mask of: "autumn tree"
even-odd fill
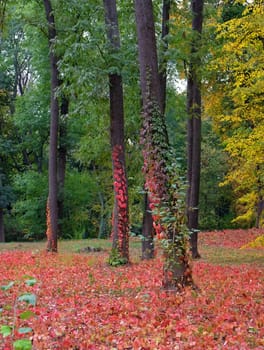
[[[110,264],[125,263],[129,262],[129,226],[128,203],[128,198],[127,179],[125,161],[124,124],[123,92],[122,81],[122,77],[119,71],[109,72],[110,106],[110,131],[112,154],[113,173],[114,185],[114,204],[112,220],[112,233],[113,245],[110,260]],[[104,0],[106,28],[109,45],[109,52],[113,60],[114,54],[117,55],[120,49],[120,40],[116,4],[116,0]]]
[[[229,156],[229,169],[222,185],[228,184],[232,186],[236,199],[236,210],[237,216],[233,221],[238,224],[247,227],[254,225],[259,227],[263,226],[264,195],[263,190],[263,173],[264,169],[263,156],[264,151],[263,144],[264,125],[263,106],[263,63],[263,40],[264,34],[262,22],[264,12],[261,2],[257,1],[244,7],[239,6],[239,12],[235,11],[235,17],[229,18],[224,11],[223,23],[219,24],[217,28],[217,42],[219,46],[212,53],[213,59],[210,63],[211,72],[217,72],[213,76],[215,80],[211,88],[208,92],[207,101],[205,107],[208,114],[213,116],[215,129],[220,135]]]
[[[43,0],[45,9],[46,17],[48,25],[48,36],[50,52],[50,61],[51,83],[50,122],[49,170],[49,193],[47,203],[47,251],[57,252],[58,219],[58,195],[57,172],[57,157],[58,135],[59,111],[59,106],[58,99],[56,95],[56,91],[59,86],[59,81],[58,60],[54,48],[54,41],[57,35],[56,31],[54,15],[50,0]]]
[[[170,173],[170,160],[166,126],[162,112],[160,85],[153,13],[152,1],[135,0],[135,5],[136,21],[138,41],[140,75],[141,91],[143,103],[143,126],[141,134],[141,141],[143,145],[144,171],[146,182],[146,189],[149,194],[150,207],[152,211],[153,223],[158,238],[163,239],[165,260],[164,266],[163,285],[165,289],[180,289],[184,286],[192,283],[191,271],[188,258],[188,250],[186,242],[187,237],[184,223],[183,214],[179,208],[179,195],[177,192],[177,187],[172,178],[172,173]]]

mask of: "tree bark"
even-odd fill
[[[162,110],[162,106],[158,68],[158,64],[155,35],[152,0],[135,0],[135,8],[139,55],[140,75],[141,90],[143,103],[143,126],[141,134],[141,141],[143,146],[144,169],[146,180],[146,188],[149,194],[150,208],[155,210],[153,217],[154,226],[157,236],[165,239],[170,249],[164,248],[164,254],[165,258],[163,278],[163,285],[166,290],[178,290],[188,284],[192,283],[191,271],[189,266],[186,249],[181,234],[174,225],[173,230],[170,223],[166,228],[160,219],[161,215],[160,209],[165,210],[167,215],[172,219],[175,213],[173,201],[176,197],[170,192],[169,185],[169,174],[167,169],[168,153],[169,149],[166,126]]]
[[[162,31],[161,36],[162,42],[161,57],[159,65],[160,92],[161,94],[161,111],[163,115],[165,114],[166,106],[166,99],[167,71],[167,60],[165,55],[168,49],[168,43],[167,36],[169,33],[169,24],[170,14],[171,0],[163,0],[162,19]]]
[[[0,242],[5,242],[5,238],[4,225],[4,208],[1,208],[0,206]],[[2,175],[0,172],[0,188],[4,188],[1,186],[3,185],[2,182]]]
[[[152,97],[158,105],[160,110],[162,109],[161,104],[161,100],[160,85],[158,69],[158,62],[154,24],[152,1],[150,0],[143,1],[135,0],[136,23],[137,27],[138,47],[139,54],[140,82],[142,95],[143,107],[147,105],[148,99],[148,95]]]
[[[168,48],[167,36],[169,32],[169,18],[170,12],[171,0],[163,0],[162,17],[162,30],[161,34],[162,46],[159,71],[160,90],[161,108],[161,112],[164,117],[166,106],[166,93],[167,71],[167,61],[165,57],[165,54]],[[151,211],[149,207],[149,200],[146,192],[144,203],[144,210],[142,230],[142,234],[143,238],[142,243],[142,259],[150,259],[154,257],[154,234],[153,221]]]
[[[128,203],[128,192],[125,159],[124,125],[123,89],[121,75],[117,73],[109,73],[110,105],[110,134],[112,153],[113,174],[114,186],[114,205],[112,221],[112,240],[113,238],[112,252],[117,251],[122,263],[129,263],[129,226]],[[118,26],[118,18],[115,0],[104,0],[105,18],[108,39],[110,46],[110,53],[118,53],[120,49],[120,38]]]
[[[264,199],[261,197],[259,200],[257,207],[256,225],[256,228],[261,228],[261,220],[262,214],[264,210]]]
[[[4,27],[4,25],[6,12],[6,8],[7,2],[9,0],[2,0],[0,4],[0,33],[1,35]]]
[[[4,212],[3,208],[0,208],[0,242],[5,242],[5,238],[4,225]]]
[[[59,110],[59,104],[56,95],[56,91],[59,86],[58,60],[53,47],[53,43],[56,38],[56,34],[55,21],[50,0],[43,0],[48,24],[48,34],[50,53],[51,84],[51,92],[50,115],[50,134],[49,157],[49,194],[47,204],[47,251],[57,252],[58,222],[58,195],[57,172],[57,156],[58,134]]]
[[[58,236],[62,236],[63,232],[62,231],[62,227],[64,212],[64,188],[66,168],[67,150],[67,117],[69,109],[69,100],[64,95],[61,102],[60,110],[60,114],[59,137],[58,160]]]
[[[260,228],[261,226],[262,212],[263,214],[264,208],[264,204],[263,187],[263,183],[261,173],[262,175],[261,166],[259,165],[256,166],[257,185],[257,193],[258,199],[257,197],[256,214],[256,222],[255,224],[256,228]]]
[[[162,108],[160,84],[158,69],[158,61],[154,28],[148,28],[147,23],[154,23],[152,6],[152,2],[147,0],[145,4],[139,1],[135,1],[136,18],[137,28],[139,57],[140,63],[140,79],[143,110],[147,104],[147,99],[148,93],[156,101],[160,109]],[[149,259],[154,257],[154,241],[153,239],[155,230],[153,226],[153,219],[150,207],[149,206],[150,201],[149,197],[150,193],[146,183],[144,184],[146,193],[144,202],[145,206],[143,218],[142,234],[143,238],[142,245],[142,259]],[[148,52],[147,48],[154,48]]]
[[[199,258],[200,256],[198,249],[198,236],[199,200],[200,178],[201,141],[201,78],[198,72],[201,67],[201,60],[199,55],[199,51],[201,43],[201,38],[203,18],[203,0],[192,0],[191,5],[192,15],[193,13],[192,26],[193,36],[191,44],[191,49],[190,62],[187,80],[187,111],[188,115],[187,130],[188,157],[187,164],[187,178],[189,186],[187,194],[187,215],[188,227],[191,233],[190,243],[193,258]]]
[[[149,193],[145,192],[144,199],[144,213],[143,217],[142,236],[143,236],[142,241],[142,259],[145,260],[152,259],[154,256],[154,232],[153,221],[150,207],[149,206],[149,201],[148,194]]]

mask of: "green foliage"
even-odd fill
[[[118,266],[125,265],[128,263],[127,259],[121,256],[119,250],[113,247],[110,253],[109,259],[108,261],[109,265],[116,267]]]
[[[24,302],[30,306],[35,307],[37,298],[35,294],[27,292],[23,294],[16,298],[13,307],[13,322],[12,326],[6,325],[1,325],[0,332],[3,336],[3,337],[7,337],[11,336],[12,340],[12,343],[14,350],[32,350],[32,343],[30,339],[19,339],[15,340],[14,337],[16,326],[18,303]],[[34,316],[36,316],[34,312],[28,309],[23,312],[19,315],[19,318],[25,321]],[[22,326],[24,327],[18,327],[17,332],[22,335],[29,333],[33,331],[31,327]],[[24,282],[27,286],[33,286],[38,281],[34,278],[29,276],[23,276],[27,278]],[[2,286],[1,289],[5,292],[7,291],[15,285],[15,281],[10,281],[6,286]]]
[[[29,171],[16,176],[14,180],[14,188],[18,199],[13,207],[13,213],[15,217],[11,215],[10,220],[13,220],[13,225],[17,227],[17,237],[9,237],[7,232],[7,240],[16,239],[41,239],[45,237],[46,221],[46,215],[47,183],[47,175],[34,172],[35,171]],[[10,224],[10,230],[12,227]]]
[[[34,286],[37,282],[38,281],[34,278],[29,276],[25,276],[28,278],[25,280],[25,284],[29,286]]]
[[[35,294],[27,293],[26,294],[22,294],[22,295],[18,297],[18,301],[26,302],[27,304],[35,306],[36,304],[36,296]]]
[[[231,186],[223,187],[218,185],[223,181],[228,168],[228,156],[224,150],[219,137],[212,131],[212,121],[208,120],[203,120],[202,131],[202,136],[201,169],[200,196],[199,211],[199,219],[200,229],[205,230],[218,229],[232,227],[231,221],[234,217],[233,208],[232,209],[233,201]]]
[[[5,183],[4,178],[6,177],[2,174],[1,173],[1,168],[0,170],[0,208],[5,208],[10,205],[10,203],[14,201],[14,199],[15,199],[13,190],[11,186]]]
[[[17,98],[16,103],[16,110],[14,116],[14,124],[18,131],[18,135],[20,140],[19,148],[21,151],[26,150],[28,157],[28,161],[38,170],[42,170],[47,160],[44,154],[44,150],[47,144],[49,129],[49,117],[48,113],[49,99],[49,95],[45,90],[43,86],[36,84],[34,87],[28,88],[24,95]]]
[[[5,325],[2,325],[0,331],[1,334],[5,337],[9,336],[10,334],[11,336],[12,330],[9,326]]]
[[[191,270],[189,264],[189,243],[190,233],[187,227],[186,222],[185,210],[186,206],[186,190],[187,188],[185,179],[180,174],[180,165],[174,162],[175,156],[172,151],[168,158],[167,172],[169,180],[168,185],[168,191],[169,195],[167,204],[161,206],[159,213],[162,225],[167,233],[167,237],[165,236],[161,241],[161,242],[166,259],[164,264],[164,268],[166,272],[165,277],[166,282],[166,274],[172,274],[174,279],[176,280],[178,284],[175,288],[180,288],[180,284],[185,285],[192,284],[192,279]]]
[[[79,239],[84,237],[97,237],[99,232],[100,215],[106,215],[102,211],[99,195],[102,190],[97,181],[96,174],[87,172],[80,173],[76,171],[72,171],[67,173],[65,185],[64,202],[64,218],[62,224],[62,238],[75,238]]]
[[[1,286],[1,290],[6,291],[10,289],[14,284],[14,282],[12,281],[10,282],[6,285]]]
[[[23,312],[19,315],[20,320],[21,319],[24,320],[26,320],[30,318],[35,315],[34,312],[30,311],[32,310],[27,310]]]
[[[27,339],[21,339],[17,340],[13,343],[14,349],[15,350],[30,350],[32,349],[32,345],[31,340]]]
[[[221,15],[223,22],[225,22],[234,18],[241,18],[243,12],[245,8],[245,6],[237,1],[232,0],[228,0],[228,1],[224,3],[222,11],[222,15]]]
[[[178,169],[181,175],[185,173],[187,161],[186,158],[186,120],[187,116],[186,107],[186,97],[185,93],[177,93],[171,82],[167,88],[167,99],[166,118],[169,140],[175,156],[177,163]]]
[[[105,210],[111,210],[105,202],[106,207],[102,213],[100,194],[101,189],[97,181],[98,180],[93,172],[79,172],[71,170],[66,175],[64,198],[64,217],[61,223],[62,227],[62,234],[61,238],[82,238],[86,233],[86,237],[98,237],[100,219],[102,215],[107,216]],[[8,240],[19,240],[23,239],[36,240],[45,238],[46,222],[45,212],[47,195],[47,178],[46,174],[39,174],[33,171],[29,171],[16,176],[14,184],[18,200],[14,203],[13,214],[8,217],[12,224],[8,224],[7,237]],[[11,236],[15,226],[15,231]]]
[[[103,4],[94,0],[87,2],[55,0],[53,4],[58,36],[53,46],[59,58],[59,69],[64,81],[57,92],[60,99],[63,94],[70,100],[69,113],[64,119],[67,123],[67,169],[64,199],[64,216],[62,220],[62,237],[108,236],[113,202],[111,154],[109,140],[108,81],[107,76],[109,72],[121,72],[124,86],[126,150],[129,190],[130,218],[132,225],[141,226],[143,197],[141,192],[144,181],[141,170],[143,162],[139,147],[140,111],[137,54],[133,3],[122,1],[118,4],[119,23],[122,42],[120,53],[108,55]],[[204,17],[205,21],[203,51],[198,54],[204,57],[199,72],[203,75],[205,87],[204,96],[205,114],[214,117],[216,129],[204,129],[201,187],[200,222],[203,229],[226,227],[232,225],[252,225],[255,220],[258,188],[263,182],[263,167],[260,156],[263,152],[263,144],[261,138],[263,134],[261,96],[263,82],[261,70],[262,49],[261,10],[256,3],[249,5],[231,0],[217,6],[212,1],[206,5]],[[41,239],[45,237],[46,223],[48,129],[49,125],[49,68],[46,20],[43,8],[37,1],[7,1],[6,21],[0,44],[1,57],[0,62],[0,169],[2,182],[0,188],[0,206],[4,208],[5,232],[8,240]],[[165,59],[168,63],[168,79],[166,119],[170,142],[173,148],[180,175],[184,175],[186,166],[186,102],[184,94],[178,94],[175,81],[179,78],[184,78],[189,61],[191,34],[191,16],[188,2],[173,2],[168,39],[169,47]],[[157,37],[160,37],[161,6],[155,1],[154,8]],[[21,68],[21,77],[28,78],[21,91],[16,84],[16,68]],[[214,136],[215,130],[219,133],[231,158],[224,154],[218,140]],[[229,224],[233,217],[233,198],[238,199],[235,209],[239,215],[235,223]],[[228,185],[224,187],[217,187],[226,172]],[[216,21],[223,23],[216,41]],[[210,61],[217,56],[219,47],[221,55],[219,60]],[[208,71],[204,63],[210,62],[212,70]],[[241,172],[235,170],[243,164]],[[158,51],[162,53],[162,42]]]

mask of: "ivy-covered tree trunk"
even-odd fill
[[[122,76],[118,73],[109,73],[110,103],[110,133],[112,153],[113,174],[114,186],[114,206],[112,220],[112,238],[113,242],[110,260],[110,264],[123,264],[129,262],[129,226],[128,203],[128,192],[125,159],[124,126],[123,90],[122,83]],[[116,0],[104,0],[106,28],[108,40],[110,45],[109,54],[114,53],[118,53],[120,48],[120,40],[116,4]]]
[[[5,238],[4,225],[4,212],[3,208],[0,208],[0,242],[5,242]]]
[[[141,141],[143,145],[144,168],[146,188],[149,194],[150,208],[152,211],[153,223],[157,237],[162,239],[164,244],[164,252],[165,260],[164,264],[163,285],[166,290],[178,290],[188,284],[192,284],[192,277],[188,259],[188,250],[186,232],[182,232],[183,224],[183,218],[181,213],[177,209],[177,201],[178,195],[175,191],[171,182],[171,174],[169,170],[169,149],[166,126],[162,112],[162,108],[159,77],[152,2],[151,0],[135,0],[136,21],[138,41],[140,72],[140,78],[143,106],[143,126],[141,136]]]
[[[149,200],[147,191],[146,190],[144,197],[144,212],[143,217],[142,234],[143,238],[142,239],[142,259],[145,260],[152,259],[154,256],[154,232],[153,221],[151,211],[149,205]]]
[[[58,134],[59,110],[59,104],[56,95],[56,91],[59,85],[59,74],[57,65],[58,61],[54,50],[53,43],[56,38],[56,33],[55,22],[51,2],[48,0],[43,0],[48,24],[48,34],[50,53],[51,83],[51,92],[50,115],[50,133],[49,156],[49,194],[47,202],[47,229],[46,233],[47,237],[47,251],[57,252],[58,221],[58,196],[57,173],[57,156]]]
[[[193,35],[191,45],[191,49],[190,62],[187,80],[187,111],[188,115],[187,130],[188,157],[187,164],[187,178],[189,187],[187,194],[187,213],[188,227],[191,233],[190,243],[193,258],[199,258],[200,256],[198,249],[198,217],[200,178],[201,141],[201,79],[200,75],[201,67],[201,59],[199,53],[201,43],[201,39],[203,16],[203,0],[192,0],[191,7],[193,17],[192,22],[192,27]]]
[[[165,56],[166,52],[168,48],[167,36],[169,32],[169,20],[170,12],[171,0],[163,0],[162,15],[162,34],[161,32],[162,49],[160,54],[159,73],[160,86],[161,112],[163,116],[165,114],[166,102],[166,93],[167,71],[167,62]],[[142,243],[142,259],[150,259],[154,257],[154,234],[153,221],[151,211],[149,207],[149,202],[148,195],[146,192],[144,200],[144,210],[142,230],[142,234],[143,238]]]

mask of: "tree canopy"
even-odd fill
[[[1,206],[4,216],[6,240],[45,238],[45,198],[48,193],[48,186],[50,87],[49,53],[54,50],[58,58],[59,85],[56,92],[60,108],[66,98],[69,103],[67,114],[60,113],[59,126],[67,125],[67,133],[59,138],[66,150],[65,184],[62,197],[64,202],[63,215],[59,220],[62,237],[107,236],[111,233],[111,217],[114,198],[112,179],[111,147],[109,140],[109,101],[108,74],[118,74],[122,77],[124,93],[124,138],[125,142],[131,233],[141,234],[144,202],[141,146],[139,140],[141,102],[134,7],[132,2],[117,1],[117,10],[121,42],[120,51],[110,54],[105,23],[103,2],[91,1],[83,3],[58,0],[51,1],[56,27],[56,35],[49,48],[48,37],[48,28],[43,4],[35,0],[1,1],[0,116],[1,127],[0,142]],[[198,229],[263,226],[263,27],[262,23],[263,9],[259,0],[249,3],[228,1],[221,3],[205,3],[203,36],[197,51],[199,66],[197,71],[201,80],[202,104],[202,135],[201,178]],[[165,52],[162,34],[162,1],[153,3],[156,36],[160,69],[166,64],[167,88],[165,117],[169,139],[181,177],[185,182],[187,161],[186,144],[186,93],[185,88],[193,38],[191,27],[192,15],[186,2],[171,3],[169,25],[170,29],[165,38],[167,47]]]

